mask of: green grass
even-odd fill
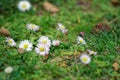
[[[92,0],[91,7],[88,9],[85,5],[79,6],[81,5],[77,5],[77,0],[67,0],[67,3],[64,3],[64,0],[58,1],[60,0],[51,0],[51,2],[52,2],[58,6],[60,10],[54,16],[50,13],[46,11],[42,8],[42,5],[43,1],[38,3],[40,7],[38,7],[36,11],[33,9],[29,11],[24,13],[17,10],[16,9],[9,13],[0,15],[0,27],[3,27],[9,30],[11,34],[11,36],[17,43],[17,48],[21,40],[27,39],[29,40],[34,44],[36,44],[37,39],[42,35],[48,36],[51,40],[57,39],[62,41],[61,45],[58,47],[52,47],[51,49],[49,58],[46,61],[44,57],[37,55],[35,51],[30,52],[26,52],[23,54],[19,54],[16,48],[12,48],[7,45],[6,46],[5,38],[4,36],[0,36],[0,80],[119,80],[120,76],[120,70],[116,71],[115,72],[112,66],[113,64],[116,59],[120,65],[120,19],[110,24],[110,26],[112,30],[109,32],[103,32],[97,35],[97,34],[94,35],[90,33],[90,32],[95,25],[100,22],[109,22],[116,18],[117,17],[119,17],[120,12],[119,7],[115,7],[111,5],[109,0]],[[92,60],[90,64],[86,65],[82,64],[79,59],[79,54],[75,55],[74,56],[75,51],[79,52],[86,50],[86,49],[90,49],[98,52],[97,56],[92,56]],[[82,31],[86,32],[85,33],[85,37],[84,37],[87,43],[87,45],[83,48],[76,44],[76,39],[79,34]],[[64,24],[69,31],[68,35],[63,35],[61,32],[57,31],[56,27],[58,22],[60,22]],[[26,29],[26,24],[28,23],[32,23],[40,26],[41,28],[39,32],[31,32]],[[8,74],[4,73],[4,69],[8,66],[12,66],[14,70],[11,74]],[[38,10],[42,11],[43,14],[38,16],[37,14]],[[78,15],[80,18],[80,23],[78,23]],[[83,10],[83,8],[86,8],[86,10]]]

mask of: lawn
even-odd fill
[[[0,9],[0,31],[1,29],[0,36],[0,80],[120,80],[120,65],[119,67],[120,61],[120,5],[117,6],[109,0],[47,0],[58,8],[58,12],[52,12],[45,9],[43,5],[46,0],[33,0],[29,0],[32,6],[30,10],[24,12],[19,10],[17,6],[20,0],[1,0],[0,3],[1,8]],[[61,45],[57,46],[51,45],[48,55],[41,55],[37,54],[35,48],[38,43],[38,39],[42,36],[47,36],[51,40],[59,40]],[[26,51],[20,48],[19,45],[23,40],[29,40],[33,45],[32,51]],[[2,32],[3,28],[9,31],[10,38],[13,38],[16,43],[16,46],[10,46],[6,41],[6,34],[9,32]],[[91,61],[86,64],[79,59],[82,54],[86,54],[90,56]],[[27,24],[34,24],[39,26],[39,30],[37,31],[28,30],[26,27]],[[63,33],[63,32],[57,29],[58,22],[59,23],[63,24],[68,31],[67,33]],[[85,41],[87,43],[82,45],[78,43],[77,38],[80,35]],[[95,54],[89,55],[88,50],[97,52],[96,56]],[[12,69],[12,71],[7,73],[5,69],[10,66]]]

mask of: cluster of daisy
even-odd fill
[[[46,36],[41,36],[38,41],[38,43],[36,47],[35,48],[36,53],[40,54],[38,55],[43,55],[44,56],[49,54],[49,52],[51,45],[55,46],[59,46],[60,45],[60,41],[58,40],[53,40],[51,43],[51,40]],[[29,52],[27,51],[32,51],[33,47],[33,44],[28,40],[25,40],[21,41],[19,45],[19,49],[24,49],[22,50]],[[8,45],[14,47],[12,46],[16,46],[16,42],[11,38],[9,37],[5,38],[8,39],[6,41]]]
[[[38,42],[35,48],[36,53],[40,55],[44,55],[43,56],[50,54],[49,53],[51,45],[54,46],[59,46],[60,45],[60,41],[58,40],[54,40],[52,41],[48,38],[50,37],[45,36],[41,36],[38,40]],[[88,54],[85,53],[80,56],[80,59],[82,63],[86,64],[90,63],[91,59],[90,55],[91,57],[91,55],[95,55],[98,53],[96,52],[91,50],[87,50],[87,52]],[[28,40],[25,40],[21,41],[19,45],[19,49],[23,49],[25,51],[32,51],[33,49],[33,44]],[[34,24],[27,24],[26,28],[31,31],[37,31],[41,28],[40,27]],[[78,36],[77,38],[77,42],[80,46],[81,44],[81,46],[86,44],[86,42],[83,38],[84,33],[82,31],[81,35],[82,33],[82,36]],[[8,45],[13,47],[16,46],[16,43],[12,38],[8,37],[7,36],[6,41]],[[59,30],[63,33],[65,34],[69,31],[60,23],[58,23],[58,29],[56,30]]]
[[[61,31],[63,34],[67,34],[68,33],[68,29],[66,29],[66,28],[63,24],[59,23],[58,22],[57,30]]]
[[[87,50],[87,53],[84,53],[80,57],[81,62],[85,64],[89,64],[91,62],[91,58],[90,55],[96,55],[97,54],[97,52],[91,50]],[[77,43],[81,45],[85,45],[86,44],[86,41],[83,39],[83,37],[80,36],[77,37]],[[84,33],[83,32],[81,32],[82,36],[83,36]],[[88,54],[87,54],[88,53]]]
[[[60,45],[60,41],[58,40],[54,40],[52,41],[48,38],[50,37],[45,36],[41,36],[38,40],[38,43],[35,48],[36,53],[40,54],[38,55],[43,55],[44,56],[49,54],[50,49],[51,45],[54,46],[59,46]],[[19,45],[19,49],[21,49],[25,51],[32,51],[33,49],[33,44],[28,40],[25,40],[21,41]],[[40,27],[34,24],[27,24],[26,28],[31,31],[31,30],[34,31],[38,31]],[[16,46],[16,42],[11,38],[10,37],[6,37],[6,41],[9,46],[14,47]]]
[[[50,39],[46,36],[41,36],[38,41],[38,43],[36,47],[35,48],[36,53],[40,54],[38,55],[44,55],[42,56],[48,55],[51,45],[51,43]]]
[[[58,46],[60,45],[60,41],[58,40],[54,40],[52,41],[48,38],[50,37],[45,36],[41,36],[38,40],[38,42],[34,49],[36,53],[43,56],[48,55],[49,55],[49,53],[51,46]],[[87,50],[87,52],[80,55],[80,61],[85,64],[89,64],[91,61],[91,55],[95,55],[98,53],[96,52],[91,50]],[[24,40],[20,42],[19,45],[19,49],[21,49],[28,52],[28,51],[32,51],[33,49],[33,44],[28,40]],[[21,1],[18,3],[18,9],[23,12],[30,10],[31,6],[32,7],[29,1],[25,0]],[[63,24],[59,23],[58,22],[57,30],[61,31],[63,34],[67,34],[68,33],[68,29],[66,29],[66,28]],[[34,24],[27,24],[26,28],[31,31],[37,31],[41,28],[40,27]],[[15,40],[9,37],[6,37],[6,41],[9,46],[14,47],[16,46],[16,42],[14,41]],[[81,46],[86,44],[86,42],[83,38],[83,37],[79,36],[77,38],[77,43],[81,45]],[[13,68],[9,66],[5,68],[4,71],[6,73],[11,73],[13,72]],[[83,33],[81,33],[82,36],[85,34]]]
[[[50,37],[45,36],[41,36],[38,40],[38,42],[35,48],[35,52],[38,54],[43,56],[48,55],[52,44],[52,46],[58,46],[60,45],[60,41],[58,40],[54,40],[52,41],[48,38]],[[96,52],[91,50],[87,50],[87,52],[80,55],[80,61],[85,64],[89,64],[91,61],[91,55],[95,55],[98,53]],[[33,49],[33,44],[28,40],[25,40],[21,41],[19,45],[19,49],[21,49],[25,51],[32,51]],[[18,5],[18,9],[23,12],[30,10],[31,8],[32,7],[30,2],[26,0],[23,0],[19,2]],[[66,29],[66,28],[63,24],[59,23],[58,22],[57,29],[57,30],[61,31],[63,34],[67,34],[68,33],[68,29]],[[27,24],[27,26],[26,26],[28,30],[33,31],[37,31],[41,28],[40,27],[34,24]],[[77,37],[77,43],[81,45],[81,46],[86,44],[86,41],[81,36],[84,36],[84,34],[82,31],[81,34],[82,35]],[[14,47],[16,46],[16,42],[11,38],[10,37],[6,37],[6,41],[9,46]],[[6,73],[11,73],[13,72],[13,68],[10,66],[9,66],[5,68],[4,71]]]

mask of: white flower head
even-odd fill
[[[51,42],[49,38],[46,36],[41,36],[38,41],[38,42],[43,44],[49,47],[51,46]]]
[[[63,31],[65,28],[65,26],[63,24],[59,23],[58,24],[57,30]]]
[[[81,37],[79,35],[77,38],[77,43],[80,44],[86,44],[85,40]]]
[[[16,46],[16,42],[11,38],[10,37],[6,37],[6,41],[9,46]]]
[[[96,52],[91,50],[87,50],[90,56],[91,55],[96,55],[98,53]]]
[[[53,46],[59,46],[60,45],[60,41],[58,40],[53,40],[52,43]]]
[[[30,44],[30,41],[26,40],[22,41],[21,41],[19,45],[19,48],[21,48],[25,50],[26,51],[32,51],[33,46],[31,42]]]
[[[67,34],[68,33],[68,29],[63,29],[62,32],[63,34]]]
[[[12,73],[13,72],[13,68],[9,66],[5,68],[4,71],[6,73]]]
[[[26,0],[22,0],[24,1],[20,1],[18,4],[18,9],[23,12],[30,10],[31,6],[30,2]]]
[[[34,24],[27,24],[27,29],[29,30],[38,31],[39,30],[39,26],[38,26]]]
[[[91,57],[90,56],[86,54],[82,54],[80,57],[81,62],[85,64],[89,64],[91,61]]]
[[[43,55],[44,56],[48,54],[49,54],[49,49],[50,51],[49,47],[41,43],[40,43],[36,46],[38,47],[35,47],[36,54],[37,52],[39,55]]]

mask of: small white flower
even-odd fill
[[[65,28],[65,26],[60,23],[58,23],[57,31],[58,30],[63,31]]]
[[[24,12],[28,10],[30,10],[31,6],[30,2],[26,0],[22,0],[24,1],[20,1],[18,4],[18,8],[19,10]]]
[[[62,30],[63,35],[64,34],[67,34],[68,33],[68,29],[66,29]]]
[[[53,40],[52,43],[53,46],[59,46],[60,45],[60,41],[58,40]]]
[[[90,56],[86,54],[82,54],[80,57],[81,62],[85,64],[89,64],[91,61],[91,57]]]
[[[34,24],[27,24],[27,29],[30,30],[36,31],[39,30],[39,26],[38,26]]]
[[[16,46],[16,42],[11,38],[10,37],[6,37],[6,41],[9,46]]]
[[[9,66],[10,67],[6,67],[4,70],[5,73],[12,73],[13,69],[13,68]]]
[[[46,36],[41,36],[38,41],[38,42],[50,47],[51,46],[51,42],[49,38]]]
[[[44,55],[49,54],[49,47],[41,43],[39,43],[35,49],[36,53],[38,53],[40,55],[46,56]]]
[[[25,41],[21,41],[19,45],[19,48],[21,48],[27,51],[31,51],[33,47],[32,43],[31,43],[27,40],[23,40]]]
[[[80,44],[86,44],[85,40],[81,37],[79,35],[77,38],[77,43]]]
[[[57,31],[58,30],[60,30],[62,33],[67,34],[68,33],[68,29],[66,29],[66,27],[60,23],[58,23]]]
[[[86,50],[88,51],[90,55],[96,55],[97,53],[97,52],[90,50]]]

